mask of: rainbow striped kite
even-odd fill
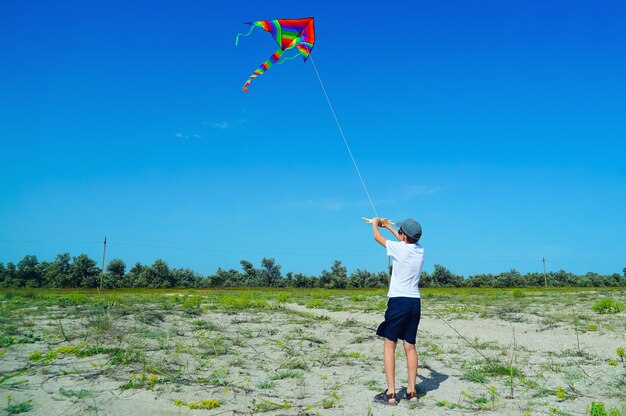
[[[250,76],[243,86],[243,91],[247,92],[250,84],[253,79],[267,71],[272,65],[280,60],[284,52],[291,49],[296,48],[299,54],[303,55],[304,62],[306,61],[314,45],[315,39],[313,18],[264,20],[245,23],[253,26],[247,34],[238,34],[236,40],[236,46],[238,43],[239,36],[248,36],[256,26],[260,27],[272,34],[280,47],[271,57],[260,65]],[[284,59],[294,59],[294,57]]]

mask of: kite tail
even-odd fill
[[[238,46],[238,40],[240,36],[249,36],[255,27],[255,25],[252,25],[248,33],[241,33],[236,36],[236,40],[235,45]]]
[[[289,57],[282,58],[278,63],[281,64],[287,61],[293,60],[302,54],[298,53],[296,55]]]
[[[270,58],[263,63],[251,74],[249,78],[245,83],[242,89],[244,92],[248,92],[248,87],[253,79],[261,75],[271,67],[275,63],[280,60],[284,52],[285,51],[281,49],[279,49],[272,54]]]

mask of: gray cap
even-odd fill
[[[410,218],[403,221],[396,223],[396,224],[406,235],[414,240],[419,240],[422,234],[422,227],[418,222]]]

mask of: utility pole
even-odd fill
[[[103,283],[103,279],[105,263],[106,247],[107,240],[105,235],[104,242],[104,244],[102,260],[102,270],[100,278],[100,289],[102,289]]]
[[[546,262],[545,257],[542,257],[543,267],[544,281],[544,285],[546,289],[547,287],[547,283],[546,266]]]

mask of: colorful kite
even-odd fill
[[[236,40],[236,46],[238,43],[239,36],[249,36],[255,26],[261,27],[266,31],[271,33],[280,47],[271,57],[259,66],[250,76],[243,86],[243,91],[247,92],[250,84],[253,79],[267,71],[272,65],[280,60],[284,52],[291,49],[296,48],[299,54],[302,54],[305,62],[308,57],[315,43],[314,24],[314,18],[303,18],[299,19],[264,20],[245,23],[253,26],[247,34],[238,34]],[[284,59],[286,60],[296,58],[294,57]]]

